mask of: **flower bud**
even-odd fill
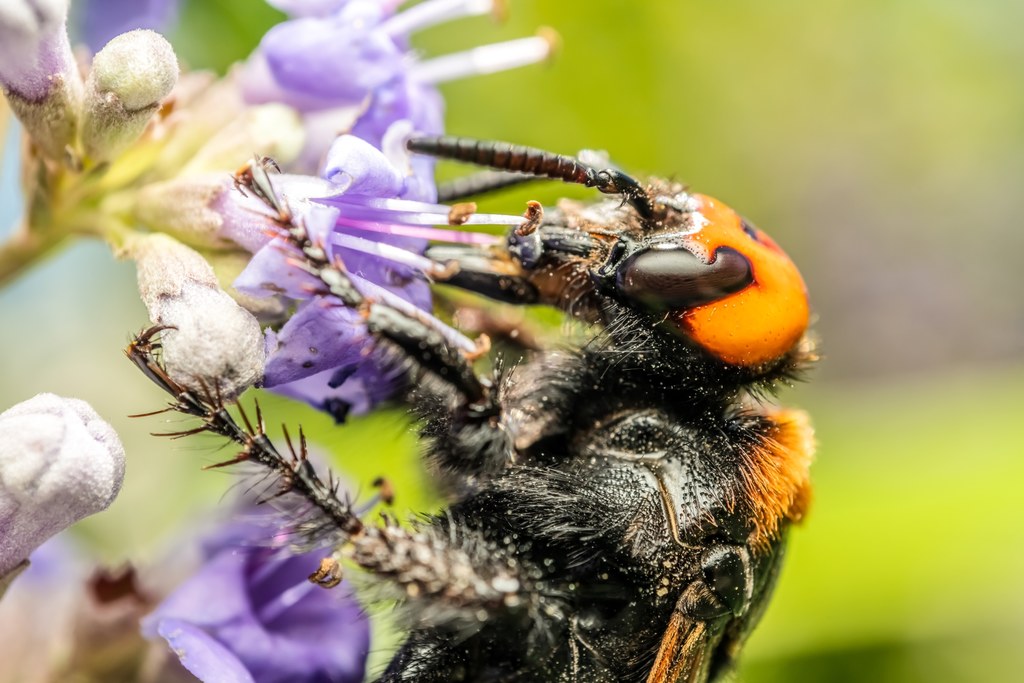
[[[136,217],[151,230],[166,233],[191,246],[202,248],[227,249],[233,246],[232,241],[220,233],[226,217],[218,209],[225,201],[224,196],[233,191],[231,178],[223,172],[200,174],[148,184],[139,191],[136,200]],[[247,217],[254,222],[259,218],[259,214]],[[263,229],[267,231],[270,227],[268,219]]]
[[[257,251],[280,231],[280,225],[263,200],[251,194],[240,191],[225,173],[217,172],[181,176],[170,180],[149,184],[140,190],[136,202],[136,217],[150,229],[168,234],[191,246],[200,248],[229,249],[237,245],[251,252]],[[311,197],[329,197],[338,193],[338,186],[317,177],[274,173],[270,178],[273,187],[295,213],[305,213]]]
[[[129,254],[137,263],[140,294],[154,323],[170,327],[162,337],[163,361],[170,377],[191,390],[204,393],[214,391],[224,398],[232,398],[262,380],[265,356],[263,336],[258,321],[219,287],[213,269],[198,253],[165,235],[153,234],[135,240],[126,246]]]
[[[11,107],[40,151],[50,159],[63,159],[77,132],[82,96],[82,84],[69,42],[65,25],[68,6],[67,0],[3,0],[0,4],[0,85]]]
[[[0,415],[0,578],[24,561],[32,551],[50,537],[77,521],[108,507],[119,491],[124,477],[125,459],[123,446],[114,430],[84,401],[59,397],[52,394],[40,394],[11,408]]]
[[[86,155],[93,160],[108,160],[133,143],[141,134],[163,99],[169,95],[177,81],[179,71],[176,56],[169,43],[157,33],[147,30],[135,30],[115,37],[94,58],[86,86],[82,139]]]

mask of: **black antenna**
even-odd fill
[[[471,163],[504,171],[512,171],[536,177],[544,177],[595,188],[602,193],[620,195],[645,219],[652,218],[653,207],[649,196],[637,180],[617,169],[596,169],[573,157],[561,155],[535,148],[494,141],[486,141],[450,136],[421,136],[407,140],[407,147],[410,151],[447,159]]]

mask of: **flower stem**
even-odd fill
[[[52,232],[47,231],[43,232],[30,231],[22,224],[6,243],[0,244],[0,287],[7,285],[29,268],[47,256],[64,241],[66,234],[58,231]]]

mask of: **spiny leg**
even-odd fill
[[[435,318],[403,301],[374,300],[366,297],[358,290],[341,262],[330,259],[322,245],[314,243],[302,221],[295,218],[270,183],[266,165],[258,160],[248,172],[238,174],[237,180],[266,202],[277,214],[281,235],[296,252],[293,262],[322,283],[324,295],[333,297],[346,306],[362,311],[370,332],[383,341],[398,347],[409,361],[442,380],[441,387],[434,384],[415,385],[413,399],[417,409],[427,422],[423,435],[437,438],[437,444],[451,444],[445,459],[463,477],[502,469],[509,460],[510,445],[507,430],[502,428],[499,401],[500,386],[493,381],[479,377],[473,370],[472,361],[489,347],[488,337],[480,336],[485,344],[474,346],[467,340],[469,349],[452,341],[452,334],[465,339]],[[482,249],[468,252],[464,260],[457,261],[459,270],[481,263],[480,269],[497,278],[512,278],[511,289],[530,299],[533,286],[516,274],[518,267],[506,257]],[[527,227],[540,217],[538,209],[531,203],[526,215]]]
[[[306,457],[305,441],[300,432],[300,446],[282,454],[266,436],[259,408],[254,422],[239,407],[237,420],[215,388],[216,378],[210,378],[211,386],[201,393],[186,388],[168,375],[158,356],[160,328],[151,328],[134,338],[125,353],[148,378],[173,397],[169,409],[201,419],[199,427],[167,435],[176,438],[206,431],[227,438],[242,448],[237,455],[215,467],[251,462],[270,470],[281,484],[275,497],[294,493],[309,504],[306,511],[293,512],[293,530],[306,540],[306,546],[337,545],[360,566],[403,587],[408,598],[445,601],[447,609],[475,610],[513,607],[536,602],[513,560],[473,555],[457,541],[457,534],[439,536],[433,531],[409,531],[394,525],[370,526],[362,521],[349,500],[340,498],[334,477],[322,480]],[[295,253],[293,262],[320,282],[323,296],[331,296],[344,305],[361,312],[372,335],[400,349],[411,361],[442,379],[451,389],[445,401],[452,399],[461,421],[487,429],[497,405],[491,384],[473,373],[471,352],[452,343],[447,328],[435,318],[415,308],[363,296],[339,259],[331,259],[323,246],[315,242],[301,219],[295,216],[270,183],[268,171],[274,165],[267,159],[258,159],[235,174],[237,186],[261,199],[274,213],[280,236]],[[311,579],[325,586],[338,584],[338,567],[328,561]]]
[[[452,616],[463,615],[465,625],[473,624],[481,611],[534,613],[544,600],[520,563],[510,555],[488,548],[480,534],[447,517],[411,530],[398,526],[385,518],[383,525],[369,525],[360,518],[351,501],[340,496],[337,482],[330,473],[325,482],[308,459],[305,437],[300,429],[298,448],[286,434],[287,454],[278,449],[266,434],[263,416],[257,404],[254,421],[236,404],[240,420],[235,418],[226,402],[212,388],[200,394],[181,385],[168,375],[158,356],[160,327],[151,328],[134,337],[125,353],[148,378],[171,396],[170,410],[201,419],[197,428],[162,435],[176,438],[204,432],[223,436],[242,448],[236,456],[210,467],[223,467],[249,462],[267,469],[277,477],[280,485],[273,498],[294,493],[314,509],[299,513],[289,522],[289,531],[299,536],[299,549],[329,545],[340,547],[337,554],[398,588],[420,622],[429,622],[431,615],[443,611],[449,624]],[[309,579],[327,588],[340,583],[340,566],[329,558]]]
[[[485,413],[492,412],[490,387],[487,381],[477,376],[472,367],[472,361],[488,349],[486,337],[475,347],[467,340],[461,347],[452,341],[453,331],[436,319],[411,305],[397,300],[385,301],[363,295],[350,278],[343,262],[338,258],[330,258],[324,246],[314,242],[302,220],[293,214],[271,184],[267,170],[272,167],[265,159],[257,159],[234,176],[238,187],[250,190],[277,214],[276,221],[281,231],[280,235],[297,253],[293,264],[318,280],[323,290],[316,293],[333,297],[345,306],[361,312],[371,334],[400,348],[407,357],[453,386],[473,409]]]

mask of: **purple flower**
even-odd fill
[[[82,607],[81,593],[88,571],[87,563],[64,533],[50,539],[31,553],[31,565],[13,581],[5,595],[0,577],[0,660],[4,663],[0,671],[0,679],[6,683],[17,681],[51,681],[60,679],[60,666],[74,646],[75,633]]]
[[[282,101],[304,112],[308,141],[298,168],[317,166],[330,185],[321,195],[312,194],[309,179],[299,188],[301,176],[277,177],[273,182],[315,241],[324,247],[329,258],[340,261],[362,296],[398,309],[429,323],[456,347],[473,352],[475,344],[431,316],[428,282],[438,267],[421,256],[428,240],[494,242],[492,236],[434,228],[447,223],[450,207],[437,205],[431,158],[405,153],[404,142],[412,133],[440,133],[443,128],[443,102],[435,84],[464,76],[488,73],[537,61],[547,56],[553,43],[549,37],[528,38],[422,61],[409,48],[409,37],[419,30],[462,17],[494,12],[495,0],[425,0],[399,13],[394,0],[278,0],[277,5],[298,17],[269,30],[241,76],[243,91],[250,102]],[[340,422],[351,412],[362,413],[394,394],[407,378],[398,361],[381,352],[369,334],[361,314],[322,294],[324,286],[294,263],[302,257],[284,236],[269,238],[275,226],[259,227],[259,221],[228,219],[237,211],[225,210],[220,235],[257,252],[234,286],[251,296],[283,296],[298,302],[294,313],[279,331],[268,333],[268,361],[263,385],[332,413]],[[468,223],[517,224],[519,217],[475,215]],[[326,142],[341,130],[351,130],[328,148]]]
[[[0,81],[6,89],[29,101],[39,101],[45,98],[56,84],[54,79],[63,79],[77,73],[65,26],[68,6],[67,0],[7,0],[0,4]]]
[[[308,683],[356,683],[362,680],[369,646],[368,619],[345,586],[326,591],[308,580],[327,552],[292,555],[286,549],[255,545],[269,533],[266,526],[253,523],[231,525],[206,546],[206,563],[142,622],[144,635],[165,638],[189,672],[204,682]]]
[[[4,0],[0,5],[0,86],[11,107],[42,154],[54,160],[65,160],[69,146],[74,143],[79,123],[83,85],[69,42],[65,24],[67,15],[67,0]]]
[[[282,101],[307,114],[327,136],[312,135],[303,154],[303,162],[315,164],[321,157],[331,136],[348,131],[380,147],[387,130],[398,120],[408,120],[419,133],[441,133],[443,128],[443,102],[435,84],[468,76],[494,72],[543,60],[551,51],[551,37],[528,38],[477,48],[470,51],[422,61],[409,48],[409,37],[417,31],[458,18],[494,12],[495,0],[427,0],[396,14],[399,2],[375,0],[293,1],[285,4],[301,17],[275,26],[269,31],[247,65],[242,80],[243,93],[250,102]]]
[[[71,22],[76,38],[86,44],[93,53],[97,52],[116,36],[137,29],[166,30],[176,19],[178,7],[178,0],[76,0],[72,8]]]
[[[350,0],[267,0],[268,4],[292,16],[300,17],[305,16],[326,16],[338,10]]]
[[[339,259],[362,295],[433,322],[452,344],[471,352],[475,344],[429,315],[431,304],[428,279],[438,266],[421,256],[428,239],[490,243],[498,240],[488,235],[433,228],[447,222],[449,207],[407,198],[434,194],[433,186],[390,138],[408,128],[400,124],[386,137],[391,157],[355,136],[339,137],[328,154],[322,196],[304,200],[317,185],[304,176],[276,176],[274,182],[303,221],[312,238],[323,245],[331,259]],[[397,361],[378,351],[361,314],[318,292],[325,288],[294,262],[301,257],[282,235],[266,241],[234,284],[239,291],[256,296],[282,295],[299,302],[297,310],[278,332],[268,332],[268,357],[263,384],[279,393],[301,399],[341,420],[349,413],[363,413],[392,395],[405,381],[405,371]],[[511,216],[473,215],[468,224],[515,224],[521,219]],[[252,244],[254,232],[251,220],[242,223],[237,242]]]

